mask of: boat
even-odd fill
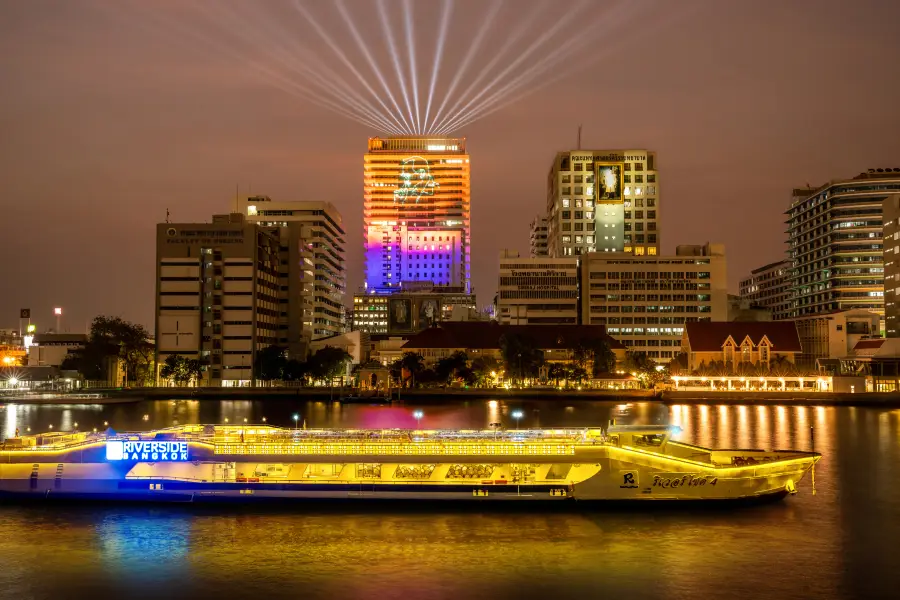
[[[797,486],[822,455],[792,450],[713,450],[674,440],[677,426],[614,426],[606,428],[495,430],[438,430],[288,429],[269,426],[187,425],[145,432],[52,432],[15,437],[0,444],[0,498],[31,498],[199,502],[337,499],[516,501],[705,501],[776,499],[797,493]]]

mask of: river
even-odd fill
[[[0,597],[21,598],[270,598],[525,598],[860,598],[897,597],[900,583],[900,433],[900,411],[849,407],[666,406],[658,403],[560,402],[511,402],[500,400],[382,407],[294,401],[184,401],[86,406],[6,405],[0,408],[0,435],[32,430],[111,427],[117,430],[151,429],[181,423],[267,423],[276,425],[313,427],[413,427],[415,408],[423,411],[422,428],[486,427],[495,421],[514,427],[513,411],[522,410],[521,427],[573,426],[618,423],[674,423],[684,428],[678,439],[702,445],[810,449],[810,427],[815,430],[815,449],[825,455],[816,468],[816,495],[805,478],[798,495],[776,504],[737,509],[583,510],[489,509],[458,505],[419,509],[356,505],[328,508],[299,505],[280,509],[97,505],[0,505]]]

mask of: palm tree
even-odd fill
[[[410,373],[411,382],[410,387],[415,387],[416,374],[420,373],[425,369],[424,360],[421,354],[410,352],[406,352],[401,359],[401,365],[404,370]]]

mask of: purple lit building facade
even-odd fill
[[[401,290],[403,282],[431,282],[435,285],[458,287],[471,294],[470,168],[464,138],[424,137],[404,137],[370,138],[364,161],[365,292],[370,293],[389,294]]]

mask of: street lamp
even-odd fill
[[[268,422],[267,421],[266,417],[264,415],[261,420],[264,423]]]
[[[511,413],[511,416],[515,419],[517,424],[515,428],[519,429],[519,424],[520,420],[523,416],[523,412],[520,410],[516,410]]]
[[[297,424],[299,419],[299,415],[298,414],[294,414],[293,417],[294,422],[295,420],[295,431],[297,428]]]
[[[420,422],[424,415],[423,411],[419,410],[415,410],[413,413],[413,417],[416,419],[417,423],[417,429],[419,429]]]

